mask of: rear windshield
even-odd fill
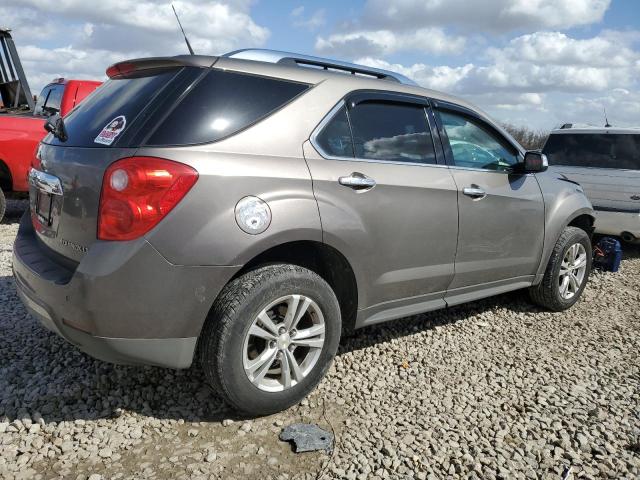
[[[549,160],[550,165],[601,168],[626,169],[640,169],[640,134],[605,134],[565,133],[550,135],[543,150]]]
[[[308,84],[215,69],[207,70],[194,67],[187,67],[138,78],[109,80],[64,120],[69,139],[64,143],[49,135],[46,140],[53,144],[68,146],[95,147],[179,146],[214,142],[239,132],[264,118],[309,88]]]
[[[68,140],[64,143],[50,134],[46,141],[54,145],[80,147],[102,147],[117,144],[118,137],[133,125],[137,117],[156,95],[158,91],[176,76],[179,70],[170,70],[157,75],[138,78],[113,80],[108,80],[91,96],[66,117],[64,121],[68,136]],[[103,132],[111,132],[112,142],[100,142],[99,137]]]

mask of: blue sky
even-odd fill
[[[602,123],[602,108],[606,108],[612,124],[640,126],[640,2],[634,0],[360,0],[356,1],[230,0],[226,1],[178,0],[174,2],[197,53],[217,54],[244,47],[272,48],[335,58],[398,70],[426,87],[446,91],[476,103],[500,121],[546,130],[564,122]],[[32,87],[36,91],[54,76],[104,79],[104,70],[110,63],[131,57],[185,53],[168,1],[153,0],[103,0],[99,3],[82,0],[0,0],[0,16],[2,23],[12,29]]]

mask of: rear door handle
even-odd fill
[[[372,188],[376,186],[376,181],[372,178],[358,172],[354,172],[348,176],[341,176],[338,180],[340,185],[348,187],[353,189],[359,192],[363,192],[371,190]]]
[[[474,185],[474,186],[469,187],[465,187],[463,190],[463,194],[472,198],[477,199],[481,199],[486,197],[486,191],[479,187]]]

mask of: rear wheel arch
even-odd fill
[[[0,188],[5,192],[9,192],[13,190],[13,179],[11,171],[6,163],[0,158]]]
[[[358,298],[358,286],[355,273],[351,265],[344,255],[335,248],[321,242],[308,240],[302,240],[285,243],[275,246],[264,251],[254,257],[241,268],[230,281],[250,271],[265,265],[274,264],[291,264],[306,268],[316,273],[327,282],[334,292],[339,302],[342,317],[343,333],[350,333],[354,328],[357,314]]]

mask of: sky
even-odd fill
[[[269,48],[339,59],[399,71],[423,86],[453,94],[475,103],[500,122],[544,130],[566,123],[604,124],[604,108],[613,126],[640,126],[640,0],[334,0],[305,2],[285,0],[230,0],[226,1],[178,0],[173,2],[196,53],[216,55],[240,48]],[[33,92],[37,92],[54,77],[104,79],[106,66],[128,58],[183,54],[187,51],[168,1],[145,0],[0,0],[0,26],[11,28]]]

